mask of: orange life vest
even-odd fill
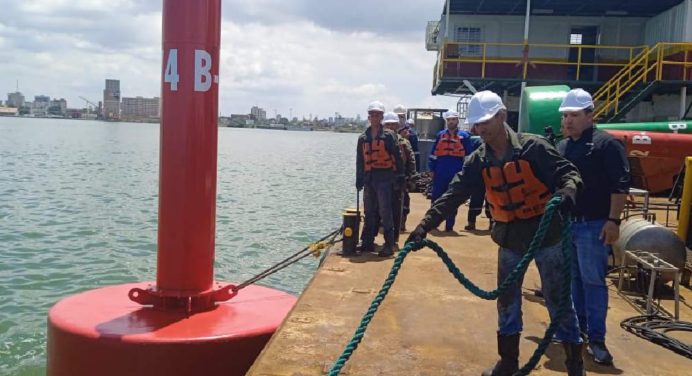
[[[364,167],[366,173],[374,169],[389,169],[396,170],[394,159],[386,149],[384,140],[378,139],[374,139],[369,143],[367,142],[363,143]]]
[[[455,131],[454,134],[450,134],[450,132],[445,132],[440,138],[435,148],[434,155],[438,157],[444,156],[463,157],[465,156],[465,150],[463,145],[462,140]]]
[[[500,222],[509,222],[515,219],[528,219],[543,214],[545,205],[551,196],[548,189],[534,174],[528,161],[519,159],[505,163],[502,168],[493,166],[485,167],[482,174],[486,190],[486,199],[490,205],[492,218]]]

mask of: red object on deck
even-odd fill
[[[623,141],[629,156],[668,158],[679,159],[678,169],[685,158],[692,150],[692,134],[654,132],[644,131],[638,131],[616,130],[607,129],[605,131]]]
[[[692,150],[692,134],[687,134],[641,131],[612,130],[604,130],[624,142],[630,164],[633,186],[653,192],[660,192],[672,188],[676,177],[679,173],[686,157]]]
[[[48,319],[48,348],[47,375],[52,376],[126,375],[131,376],[244,375],[297,299],[291,295],[264,287],[250,286],[237,293],[234,286],[215,283],[213,273],[215,225],[217,153],[218,80],[220,40],[221,0],[163,0],[163,53],[158,252],[157,283],[140,283],[111,286],[82,293],[63,299],[51,309]]]

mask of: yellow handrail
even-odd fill
[[[530,66],[547,65],[571,67],[576,74],[576,80],[580,79],[586,67],[621,67],[616,74],[612,77],[593,94],[594,101],[597,105],[593,116],[599,117],[611,111],[617,112],[620,108],[620,102],[623,96],[639,83],[646,83],[650,80],[662,80],[665,66],[682,67],[681,80],[688,80],[688,69],[692,68],[692,61],[688,61],[687,53],[692,51],[692,42],[661,42],[651,47],[647,46],[574,45],[568,44],[522,43],[458,42],[445,42],[439,53],[433,79],[433,87],[441,81],[451,64],[456,64],[458,70],[462,69],[462,63],[480,64],[480,79],[495,78],[488,76],[488,64],[511,64],[521,69],[521,73],[517,72],[518,78],[526,81]],[[623,60],[590,61],[584,58],[584,50],[593,51],[594,56],[601,57],[609,54],[597,52],[610,50],[615,51],[614,57],[625,55]],[[680,52],[685,52],[683,61],[666,59]],[[492,48],[500,48],[500,56],[489,56]],[[555,50],[564,50],[563,58],[556,57]],[[539,51],[552,48],[552,53],[543,54]],[[501,47],[513,47],[509,52]],[[576,55],[569,55],[570,51],[576,50]],[[466,50],[461,50],[462,46],[471,46]],[[574,60],[570,60],[567,56],[573,56]]]
[[[687,80],[687,69],[692,66],[687,57],[688,51],[692,50],[692,43],[682,42],[659,42],[651,48],[646,48],[600,88],[594,94],[593,99],[598,105],[594,112],[594,117],[598,118],[611,111],[618,113],[620,101],[637,83],[647,83],[650,73],[654,72],[653,80],[658,81],[663,79],[663,70],[666,65],[682,66],[682,80]],[[684,52],[684,61],[667,60],[667,57],[675,55],[680,52]]]
[[[645,46],[578,45],[564,44],[528,43],[517,43],[460,42],[446,42],[438,55],[437,71],[434,82],[438,82],[444,75],[445,63],[465,63],[472,62],[481,64],[481,78],[485,80],[487,71],[487,63],[512,63],[522,65],[522,79],[527,79],[529,65],[537,64],[546,65],[575,66],[577,71],[581,72],[583,67],[608,66],[622,67],[628,64],[631,59],[621,62],[606,61],[602,62],[593,62],[583,61],[583,50],[592,50],[596,51],[603,50],[626,50],[631,57],[634,53],[647,47]],[[536,51],[543,49],[563,49],[566,55],[573,49],[577,49],[578,61],[574,62],[568,60],[537,56],[533,58],[529,58],[528,50]],[[488,47],[522,47],[521,56],[516,56],[505,58],[488,56]],[[451,54],[455,49],[459,51],[459,46],[469,46],[479,51],[471,56],[461,56],[464,54]],[[460,56],[458,57],[447,57],[449,56]]]

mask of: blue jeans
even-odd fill
[[[535,254],[535,261],[541,278],[542,290],[551,320],[555,319],[561,298],[560,293],[563,283],[563,259],[560,242],[558,244],[537,250]],[[522,301],[521,287],[523,282],[523,276],[512,285],[497,300],[499,335],[506,336],[516,334],[523,330],[522,313],[521,309]],[[561,319],[555,335],[556,339],[570,343],[582,343],[579,333],[579,325],[573,304],[570,300],[568,309]],[[524,256],[523,252],[505,248],[500,248],[498,262],[498,286],[510,274]]]
[[[607,273],[609,248],[598,238],[606,220],[594,220],[590,221],[577,221],[572,224],[573,239],[575,246],[575,253],[572,258],[573,263],[572,274],[572,295],[581,330],[588,334],[589,340],[595,342],[604,342],[606,331],[606,319],[608,303],[608,292],[605,279]]]

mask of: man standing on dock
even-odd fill
[[[368,118],[370,126],[359,136],[357,146],[356,187],[358,191],[365,190],[363,195],[365,215],[361,248],[362,252],[374,252],[374,238],[378,231],[380,220],[384,231],[385,243],[378,255],[384,257],[392,256],[395,249],[395,241],[398,230],[394,228],[392,202],[393,189],[395,184],[405,184],[405,178],[403,164],[397,140],[397,134],[383,127],[382,122],[385,109],[381,102],[375,101],[368,106]]]
[[[407,120],[407,108],[403,104],[399,104],[394,108],[393,112],[396,113],[399,119],[399,128],[408,128],[408,133],[407,138],[411,146],[414,153],[416,170],[417,171],[419,170],[420,156],[418,141],[418,136],[415,129],[409,125],[409,120]]]
[[[468,156],[461,173],[455,176],[448,189],[434,204],[407,241],[421,241],[429,231],[435,228],[451,213],[467,200],[478,187],[483,184],[495,223],[492,232],[492,239],[500,246],[498,265],[498,285],[503,282],[520,261],[527,250],[541,220],[545,205],[554,193],[562,198],[560,210],[565,211],[572,207],[577,192],[582,186],[581,178],[575,166],[561,156],[545,139],[532,135],[515,133],[505,122],[507,117],[506,108],[497,94],[489,91],[475,93],[469,102],[468,122],[475,127],[483,142],[475,152]],[[521,306],[523,277],[516,282],[500,295],[497,302],[499,328],[497,334],[499,361],[491,368],[482,373],[486,376],[511,375],[518,370],[519,346],[521,332],[523,328]],[[564,264],[561,249],[561,217],[555,215],[541,247],[535,251],[535,260],[541,279],[543,292],[551,320],[555,320],[561,298]],[[569,375],[583,375],[582,342],[579,332],[579,325],[574,308],[570,300],[569,307],[559,320],[556,338],[562,342],[566,353],[566,365]]]
[[[428,165],[430,170],[433,174],[432,201],[437,200],[447,189],[450,183],[456,174],[461,171],[464,164],[464,158],[474,150],[474,146],[469,133],[458,128],[459,120],[459,115],[457,111],[450,110],[445,112],[443,116],[447,124],[446,128],[438,133],[430,153]],[[445,230],[447,233],[453,231],[457,211],[453,210],[448,215],[446,219]]]
[[[624,146],[622,142],[609,134],[594,127],[593,114],[593,103],[591,95],[582,89],[573,89],[566,95],[559,109],[562,114],[562,129],[564,138],[558,145],[559,153],[575,164],[584,180],[584,189],[575,197],[580,206],[575,206],[572,212],[574,219],[572,228],[576,254],[572,258],[574,266],[572,289],[572,296],[582,332],[587,333],[589,342],[587,352],[592,355],[596,363],[610,365],[614,361],[605,344],[606,322],[608,303],[608,291],[605,280],[608,267],[609,248],[619,237],[620,216],[623,209],[630,184],[629,166]]]
[[[404,211],[405,200],[408,195],[406,183],[402,184],[395,184],[392,203],[393,211],[393,219],[395,230],[395,240],[397,244],[394,251],[398,251],[399,234],[405,220],[405,215],[409,213]],[[397,133],[397,141],[401,154],[404,167],[404,172],[407,180],[415,174],[415,158],[410,143],[404,137]],[[383,122],[386,129],[397,132],[399,127],[399,118],[395,113],[391,112],[385,113]]]

